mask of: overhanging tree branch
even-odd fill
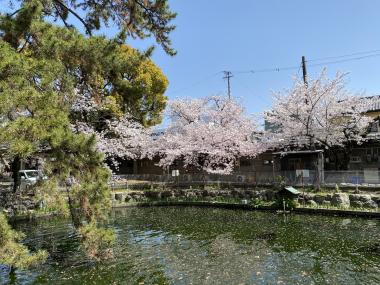
[[[91,36],[92,34],[91,30],[87,23],[86,23],[82,17],[73,10],[67,6],[62,2],[59,0],[52,0],[59,5],[64,9],[66,10],[74,16],[83,24],[85,28],[87,33]]]

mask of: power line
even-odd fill
[[[278,72],[286,70],[290,70],[297,69],[299,68],[298,64],[297,66],[279,67],[266,68],[260,69],[256,69],[241,71],[237,71],[233,73],[237,74],[252,73],[261,73],[274,72]]]
[[[357,52],[349,54],[334,56],[326,57],[322,58],[318,58],[310,60],[309,61],[309,62],[316,61],[321,61],[325,60],[336,59],[340,58],[349,57],[353,56],[366,54],[379,53],[380,51],[380,49],[375,49],[377,50],[373,50],[367,51]]]
[[[324,62],[315,64],[311,64],[308,66],[319,66],[331,64],[334,64],[346,62],[359,60],[373,57],[377,57],[380,56],[380,53],[376,53],[378,54],[366,55],[357,57],[346,59],[338,60],[334,61]]]
[[[256,98],[260,100],[267,106],[272,104],[271,100],[267,97],[261,95],[261,93],[257,93],[253,91],[250,87],[241,81],[240,81],[236,84],[242,86],[252,95]]]
[[[380,49],[376,49],[376,50],[357,52],[349,54],[319,58],[312,59],[305,62],[309,63],[307,67],[314,67],[341,63],[345,62],[354,61],[380,56]],[[275,67],[256,69],[247,70],[239,71],[234,71],[233,74],[251,74],[262,73],[279,72],[291,70],[298,70],[298,74],[302,65],[292,65],[294,66]],[[222,73],[224,73],[227,77],[226,71],[219,71],[203,78],[188,86],[171,92],[171,94],[175,94],[192,88]],[[232,77],[232,71],[227,71],[230,73],[230,77]],[[330,60],[332,59],[338,59],[336,60]],[[227,88],[230,90],[230,86]]]
[[[219,71],[219,72],[214,73],[199,80],[191,84],[186,87],[175,90],[172,92],[171,93],[171,94],[175,94],[180,92],[185,91],[199,85],[212,78],[223,73],[223,71]]]
[[[297,75],[298,78],[300,71],[302,67],[302,62],[301,62],[298,68]]]
[[[299,65],[296,66],[278,67],[248,70],[244,71],[237,71],[233,73],[238,74],[245,74],[249,73],[253,74],[257,73],[278,72],[289,70],[297,70],[299,67]],[[310,64],[307,66],[311,67],[327,65],[340,63],[359,60],[373,57],[377,57],[380,56],[380,53],[375,53],[377,54],[372,54],[354,57],[343,59],[332,61],[327,61],[319,63]],[[322,58],[320,59],[315,59],[309,60],[306,62],[320,61],[323,59]],[[340,58],[338,57],[329,57],[332,58]],[[345,56],[341,56],[339,57],[343,57]],[[360,53],[355,53],[358,54]]]

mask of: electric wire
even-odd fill
[[[379,53],[380,51],[380,49],[376,49],[376,50],[365,51],[357,52],[349,54],[334,56],[325,57],[321,58],[317,58],[315,59],[309,60],[309,62],[316,61],[322,61],[326,60],[335,59],[341,58],[354,56],[366,54]]]
[[[180,92],[188,90],[203,83],[216,76],[223,73],[223,71],[219,71],[219,72],[214,73],[203,78],[186,87],[175,90],[172,92],[169,93],[173,95],[176,94]]]
[[[299,69],[299,65],[293,65],[295,66],[277,67],[259,69],[255,69],[242,71],[236,71],[232,73],[237,74],[245,74],[249,73],[251,74],[260,73],[275,72],[279,72],[287,70],[295,70]],[[327,65],[336,64],[345,62],[361,60],[363,59],[380,56],[380,52],[375,54],[364,55],[360,56],[343,59],[340,59],[332,61],[327,61],[318,63],[308,64],[308,67],[313,67]],[[318,61],[315,59],[311,59],[313,60],[306,60],[307,63],[315,61]],[[321,62],[322,59],[317,60]]]
[[[326,66],[336,64],[353,61],[356,61],[380,56],[380,49],[376,49],[374,50],[357,52],[348,54],[318,58],[306,60],[308,67]],[[244,74],[251,74],[262,73],[279,72],[293,70],[298,70],[297,74],[299,74],[300,69],[300,65],[292,65],[294,66],[272,67],[257,69],[232,71],[233,75]],[[186,87],[178,89],[169,94],[176,94],[180,92],[185,91],[199,85],[220,74],[223,74],[224,71],[219,71],[217,72],[205,77]]]

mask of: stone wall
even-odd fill
[[[358,194],[338,193],[322,195],[320,194],[314,194],[306,193],[304,197],[300,196],[297,201],[302,205],[305,204],[312,206],[316,206],[320,205],[325,206],[333,206],[343,208],[347,208],[351,207],[362,208],[377,209],[380,205],[380,196],[376,194]]]
[[[230,199],[228,198],[245,199],[259,199],[263,201],[271,201],[275,199],[276,192],[270,189],[252,190],[207,190],[193,189],[189,190],[181,189],[171,190],[157,191],[153,190],[141,191],[116,191],[111,193],[111,199],[114,205],[126,203],[131,202],[142,202],[148,200],[154,200],[179,199],[202,199],[209,200],[215,198],[223,198]]]
[[[33,193],[29,193],[25,192],[21,193],[14,193],[14,191],[1,189],[0,196],[0,208],[4,212],[11,217],[19,214],[23,214],[32,210],[39,208],[39,203],[36,203]]]
[[[138,202],[166,200],[179,200],[184,199],[205,200],[232,199],[241,199],[252,200],[257,199],[268,202],[276,200],[276,191],[272,189],[246,190],[197,190],[191,189],[187,190],[181,189],[176,190],[154,191],[129,191],[111,192],[111,199],[114,206],[121,206],[133,202]],[[346,209],[352,207],[358,208],[377,209],[380,205],[380,194],[354,194],[342,193],[320,194],[306,193],[299,195],[297,201],[300,205],[315,206],[332,207],[330,206]]]

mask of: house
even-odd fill
[[[354,144],[346,148],[345,152],[340,148],[322,151],[322,149],[312,151],[304,149],[294,149],[290,146],[281,151],[275,149],[273,153],[274,172],[279,174],[289,181],[293,181],[297,184],[300,184],[300,174],[307,174],[307,179],[303,179],[305,183],[315,184],[316,181],[323,182],[326,177],[327,182],[336,183],[340,182],[353,183],[380,183],[380,129],[379,125],[380,113],[380,95],[369,97],[374,100],[371,107],[367,110],[366,115],[374,119],[368,129],[365,142],[361,144]],[[277,129],[277,127],[266,122],[265,127],[267,131],[272,131]],[[300,170],[307,170],[305,173]]]
[[[284,177],[288,184],[298,185],[305,184],[320,184],[324,182],[324,150],[293,150],[291,151],[282,151],[273,153],[274,169],[275,172]]]
[[[284,178],[290,183],[294,185],[307,184],[332,183],[347,182],[351,183],[360,182],[373,182],[380,183],[380,128],[379,124],[380,112],[380,96],[374,96],[374,103],[366,113],[376,120],[368,127],[367,140],[364,144],[355,144],[350,151],[350,158],[345,160],[342,153],[338,152],[333,155],[327,150],[317,149],[313,150],[303,149],[298,149],[290,147],[282,149],[270,150],[260,154],[254,158],[249,158],[241,157],[236,166],[232,175],[238,177],[239,181],[243,181],[261,184],[265,184],[272,183],[276,177],[280,176]],[[117,173],[122,174],[151,175],[157,175],[170,174],[172,169],[178,169],[181,175],[190,175],[194,176],[202,174],[199,170],[183,166],[182,161],[176,161],[174,165],[167,170],[157,166],[158,158],[152,160],[144,159],[134,161],[130,160],[121,161]],[[277,127],[267,123],[265,125],[266,130],[273,130]],[[336,171],[338,165],[340,169],[347,169],[343,176],[342,171]]]
[[[356,170],[373,169],[380,170],[380,130],[379,126],[380,112],[380,95],[371,97],[375,100],[372,107],[368,110],[366,114],[374,119],[374,120],[369,127],[367,135],[366,134],[367,141],[362,144],[354,146],[351,152],[348,168],[350,170]]]

